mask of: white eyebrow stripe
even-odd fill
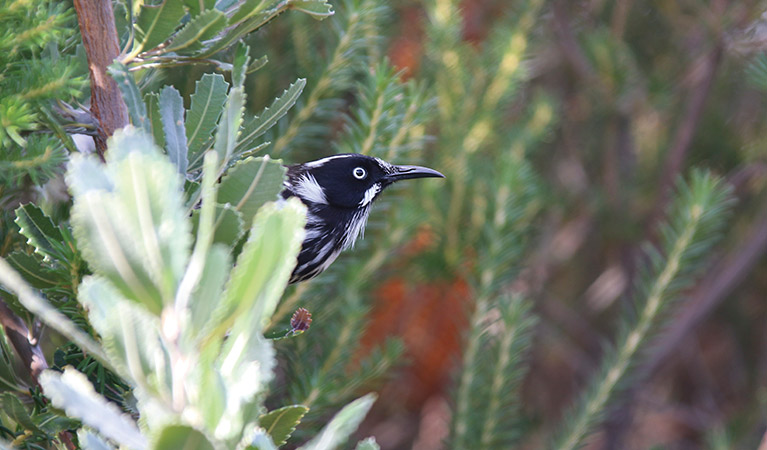
[[[309,202],[321,204],[328,204],[328,201],[323,189],[312,174],[304,173],[296,181],[293,187],[296,195]]]
[[[341,155],[336,155],[323,158],[318,160],[305,163],[304,166],[310,168],[315,168],[320,167],[329,161],[336,159],[351,157],[356,155],[348,154],[343,154]]]

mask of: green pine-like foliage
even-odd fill
[[[67,158],[61,138],[63,133],[53,134],[58,125],[51,112],[55,100],[68,101],[79,97],[86,86],[86,78],[80,71],[81,67],[74,56],[74,51],[78,38],[76,22],[72,8],[64,3],[46,1],[34,2],[19,0],[1,2],[0,7],[0,90],[4,94],[0,100],[0,182],[8,188],[18,187],[23,183],[41,185],[58,171]],[[9,196],[10,191],[0,195]]]
[[[695,171],[688,182],[678,181],[675,201],[669,207],[667,220],[660,228],[661,241],[658,248],[648,244],[646,250],[648,262],[642,273],[635,289],[637,300],[633,310],[625,313],[614,347],[607,352],[600,370],[573,412],[565,420],[564,425],[552,448],[563,449],[580,448],[594,427],[603,419],[622,389],[632,377],[632,368],[636,367],[655,336],[668,325],[669,309],[680,296],[680,292],[694,283],[701,267],[712,247],[721,237],[733,203],[731,188],[709,173]]]

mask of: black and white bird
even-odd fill
[[[397,181],[408,179],[445,176],[435,170],[419,166],[393,165],[380,159],[359,154],[340,154],[310,162],[288,166],[287,176],[282,193],[282,198],[297,197],[307,206],[306,232],[296,266],[291,275],[290,284],[315,277],[329,267],[342,251],[352,246],[357,238],[363,234],[373,201],[388,186]]]

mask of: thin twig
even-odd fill
[[[0,300],[0,322],[9,341],[31,376],[34,382],[39,386],[38,379],[41,372],[49,367],[47,363],[38,342],[34,342],[35,340],[23,320],[12,311],[4,301]]]
[[[593,80],[596,76],[595,71],[581,49],[567,19],[568,13],[564,10],[564,6],[563,2],[557,2],[553,8],[553,16],[554,32],[557,38],[557,42],[564,58],[576,73],[582,78],[586,80]]]
[[[702,116],[704,107],[723,56],[723,44],[720,40],[701,65],[692,70],[702,72],[696,77],[698,82],[691,86],[684,115],[678,127],[667,156],[658,185],[657,197],[653,212],[649,217],[648,225],[649,229],[655,229],[656,222],[662,218],[672,190],[674,182],[681,169]]]

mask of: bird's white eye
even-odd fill
[[[353,176],[358,179],[360,180],[364,179],[367,175],[367,173],[365,169],[361,167],[356,167],[353,171]]]

